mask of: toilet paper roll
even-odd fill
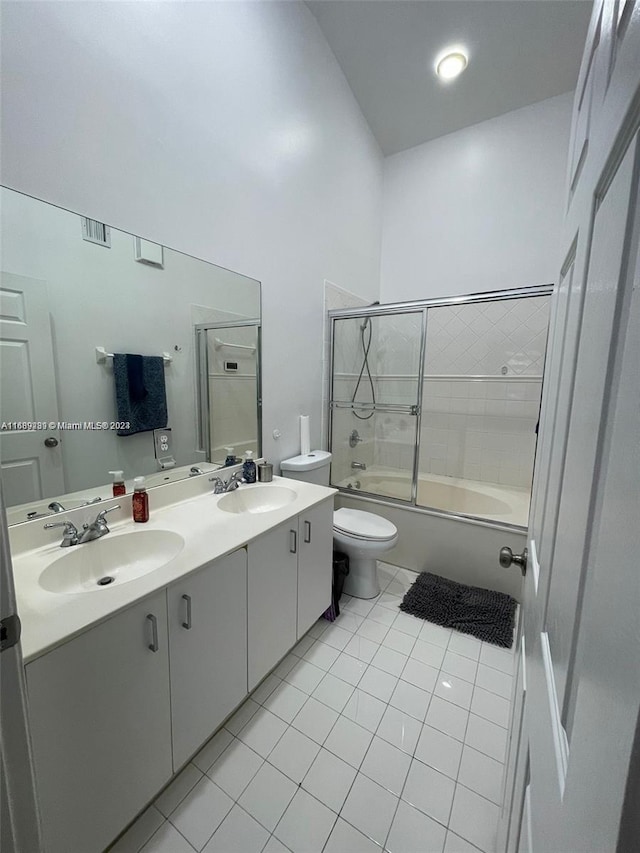
[[[301,455],[309,454],[311,449],[310,442],[310,416],[302,415],[300,417],[300,435]]]

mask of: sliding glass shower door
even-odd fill
[[[425,355],[417,505],[522,526],[527,524],[537,433],[549,313],[550,295],[529,296],[518,298],[506,294],[500,298],[429,307]]]
[[[527,524],[552,286],[540,286],[447,299],[352,309],[332,313],[332,362],[330,400],[330,448],[333,454],[332,485],[367,496],[384,497],[441,512],[521,527]]]
[[[333,453],[331,482],[338,487],[407,501],[415,500],[415,480],[422,385],[421,378],[424,350],[425,311],[419,310],[376,314],[369,313],[333,321],[333,362],[330,409],[331,448]]]

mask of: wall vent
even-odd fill
[[[110,227],[98,221],[85,217],[80,217],[82,226],[82,236],[84,240],[109,248],[111,247]]]

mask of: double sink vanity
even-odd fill
[[[42,519],[13,527],[10,532],[28,693],[30,724],[46,853],[96,853],[106,848],[159,792],[296,643],[331,603],[333,489],[278,477],[268,484],[243,485],[234,491],[214,496],[207,474],[156,488],[150,493],[151,519],[146,525],[131,522],[131,495],[102,502],[110,532],[95,540],[61,549],[61,529],[45,529]],[[78,529],[94,520],[98,508],[94,504],[64,514]]]

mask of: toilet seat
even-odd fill
[[[357,540],[378,541],[382,542],[392,540],[397,534],[397,529],[395,525],[386,519],[372,513],[346,508],[340,508],[334,512],[333,519],[334,531]]]

